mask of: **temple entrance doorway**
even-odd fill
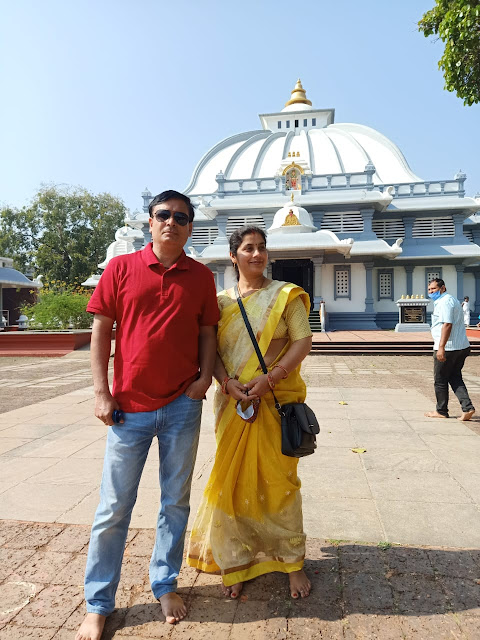
[[[307,292],[310,297],[311,302],[313,305],[313,264],[311,260],[307,259],[292,259],[288,260],[275,260],[272,264],[272,275],[273,279],[291,282],[300,286]]]

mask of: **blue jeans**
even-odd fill
[[[185,533],[190,510],[189,502],[191,484],[197,449],[202,408],[202,400],[194,400],[183,394],[167,405],[155,411],[125,414],[124,424],[109,426],[100,494],[100,502],[95,515],[88,553],[85,580],[85,596],[88,612],[108,615],[114,610],[116,590],[118,586],[125,544],[132,511],[136,500],[139,482],[153,437],[157,435],[159,450],[159,477],[161,494],[155,542],[150,564],[150,580],[153,593],[156,598],[176,590],[176,581],[182,562]]]

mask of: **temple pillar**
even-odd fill
[[[364,240],[368,240],[377,239],[376,235],[372,229],[372,222],[375,211],[374,209],[362,209],[360,212],[362,216],[363,222],[363,230],[358,239]]]
[[[322,294],[322,267],[324,259],[324,255],[321,255],[310,258],[314,266],[313,287],[313,309],[318,311],[320,303],[323,299]]]
[[[404,267],[406,274],[406,295],[412,295],[413,293],[413,272],[415,267],[412,265],[404,265]]]
[[[457,296],[456,296],[458,300],[463,301],[464,295],[464,274],[465,266],[457,264],[455,266],[457,274]]]
[[[219,291],[223,291],[225,287],[224,281],[224,277],[226,266],[227,265],[218,264],[216,265],[217,281],[217,290]]]
[[[480,270],[474,271],[475,283],[475,304],[474,309],[475,319],[476,321],[480,315]],[[475,324],[477,323],[475,320]]]
[[[364,263],[366,283],[365,311],[367,313],[374,313],[373,285],[373,269],[375,263],[371,262]]]

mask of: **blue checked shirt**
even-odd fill
[[[438,300],[434,301],[434,308],[431,318],[432,325],[431,332],[434,342],[434,350],[438,350],[443,323],[451,323],[452,327],[449,339],[445,346],[445,351],[452,351],[461,350],[470,347],[466,334],[464,323],[463,312],[460,302],[446,291]]]

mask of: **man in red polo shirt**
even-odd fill
[[[149,222],[152,240],[142,251],[112,259],[105,270],[86,309],[94,315],[91,349],[91,358],[95,397],[95,416],[109,426],[99,504],[92,529],[85,578],[85,597],[87,604],[87,615],[76,636],[76,640],[100,640],[107,615],[113,611],[126,537],[141,475],[152,440],[156,435],[159,447],[161,500],[154,547],[150,565],[150,580],[153,593],[160,603],[167,622],[174,623],[185,617],[186,607],[176,591],[176,581],[182,560],[185,533],[189,512],[190,489],[197,448],[203,399],[211,383],[216,351],[216,327],[219,317],[213,276],[208,268],[185,255],[183,248],[192,231],[194,211],[189,198],[175,191],[165,191],[154,198],[149,207]],[[110,393],[108,381],[111,329],[116,321],[116,341],[113,388]],[[123,411],[123,419],[116,425],[112,419],[114,410]]]

